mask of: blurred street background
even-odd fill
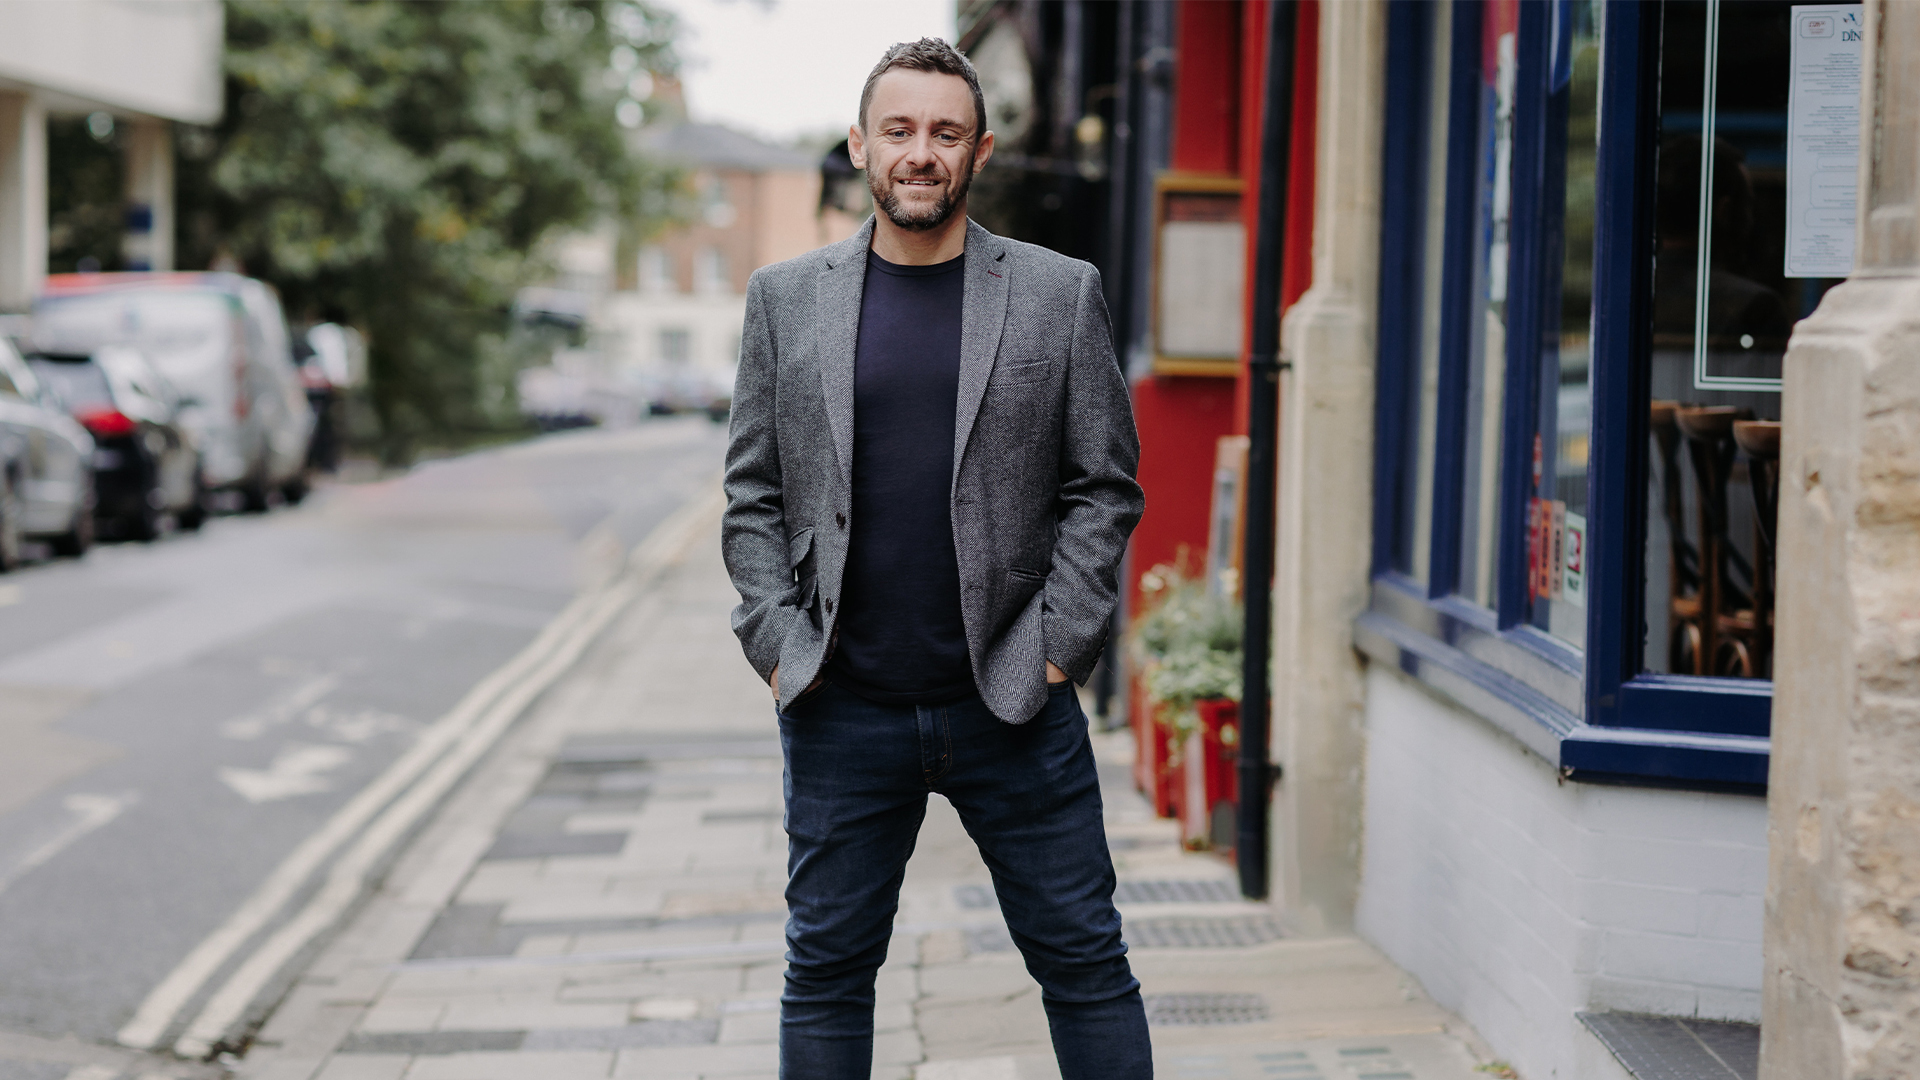
[[[185,3],[0,7],[0,117],[8,127],[0,235],[0,800],[0,1080],[196,1077],[770,1077],[774,1074],[784,853],[772,711],[726,628],[732,594],[717,557],[718,482],[748,275],[855,231],[871,205],[844,145],[866,70],[893,41],[973,31],[1007,165],[977,187],[974,213],[999,229],[1092,255],[1103,129],[1034,90],[1094,78],[1053,58],[1095,48],[1079,7],[893,2]],[[1464,1080],[1476,1059],[1472,1035],[1355,938],[1292,942],[1268,906],[1239,896],[1230,864],[1193,847],[1133,786],[1134,738],[1113,729],[1097,734],[1125,912],[1170,1076],[1336,1075],[1356,1061],[1388,1074]],[[876,1076],[952,1080],[1055,1076],[1042,1011],[993,902],[990,877],[952,812],[936,799],[882,983]],[[1086,698],[1111,729],[1110,674]]]
[[[5,733],[0,883],[0,1028],[111,1041],[149,992],[286,859],[365,789],[480,681],[528,645],[583,587],[619,571],[626,551],[683,502],[712,488],[723,433],[704,418],[685,418],[614,433],[587,432],[433,463],[391,480],[325,487],[295,512],[215,518],[198,533],[148,545],[106,545],[79,561],[36,566],[8,576],[0,597],[0,722]]]
[[[455,1080],[774,1077],[786,869],[775,714],[729,630],[718,490],[750,275],[856,232],[872,203],[845,149],[866,74],[889,44],[947,38],[977,66],[996,150],[968,196],[979,224],[1095,265],[1133,403],[1147,509],[1131,539],[1107,651],[1084,689],[1131,958],[1143,982],[1159,1075],[1181,1079],[1886,1080],[1920,1061],[1920,795],[1920,708],[1916,354],[1920,3],[1657,0],[17,0],[0,4],[0,1080]],[[970,841],[934,799],[880,985],[875,1078],[1051,1080],[1045,1019]]]

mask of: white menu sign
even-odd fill
[[[1863,25],[1862,4],[1792,7],[1790,101],[1787,157],[1785,277],[1843,278],[1851,272],[1854,258]]]

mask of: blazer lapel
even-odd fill
[[[853,449],[855,354],[867,256],[874,226],[871,216],[859,232],[849,239],[824,249],[828,268],[819,274],[816,292],[815,327],[818,364],[821,372],[823,397],[843,484],[851,491],[851,466]]]
[[[953,477],[957,481],[964,451],[970,438],[997,354],[1007,312],[1010,269],[1005,260],[1006,249],[999,237],[969,219],[967,235],[960,367],[956,411]]]

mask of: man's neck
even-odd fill
[[[896,265],[933,265],[949,261],[963,255],[968,221],[963,203],[937,228],[921,231],[903,229],[892,222],[883,212],[876,214],[871,250],[881,258]]]

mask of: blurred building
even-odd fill
[[[213,123],[222,111],[223,10],[218,0],[65,0],[59,3],[0,3],[0,312],[25,310],[48,270],[48,119],[85,116],[98,138],[120,128],[118,143],[126,156],[124,265],[131,269],[171,269],[173,248],[173,123]]]
[[[648,134],[645,148],[659,160],[685,168],[690,218],[639,247],[636,266],[614,275],[622,286],[607,294],[599,309],[596,333],[615,372],[660,384],[670,393],[676,384],[722,379],[728,387],[737,361],[747,281],[755,269],[849,237],[861,220],[835,207],[821,205],[821,165],[815,155],[768,144],[722,126],[683,121]]]

